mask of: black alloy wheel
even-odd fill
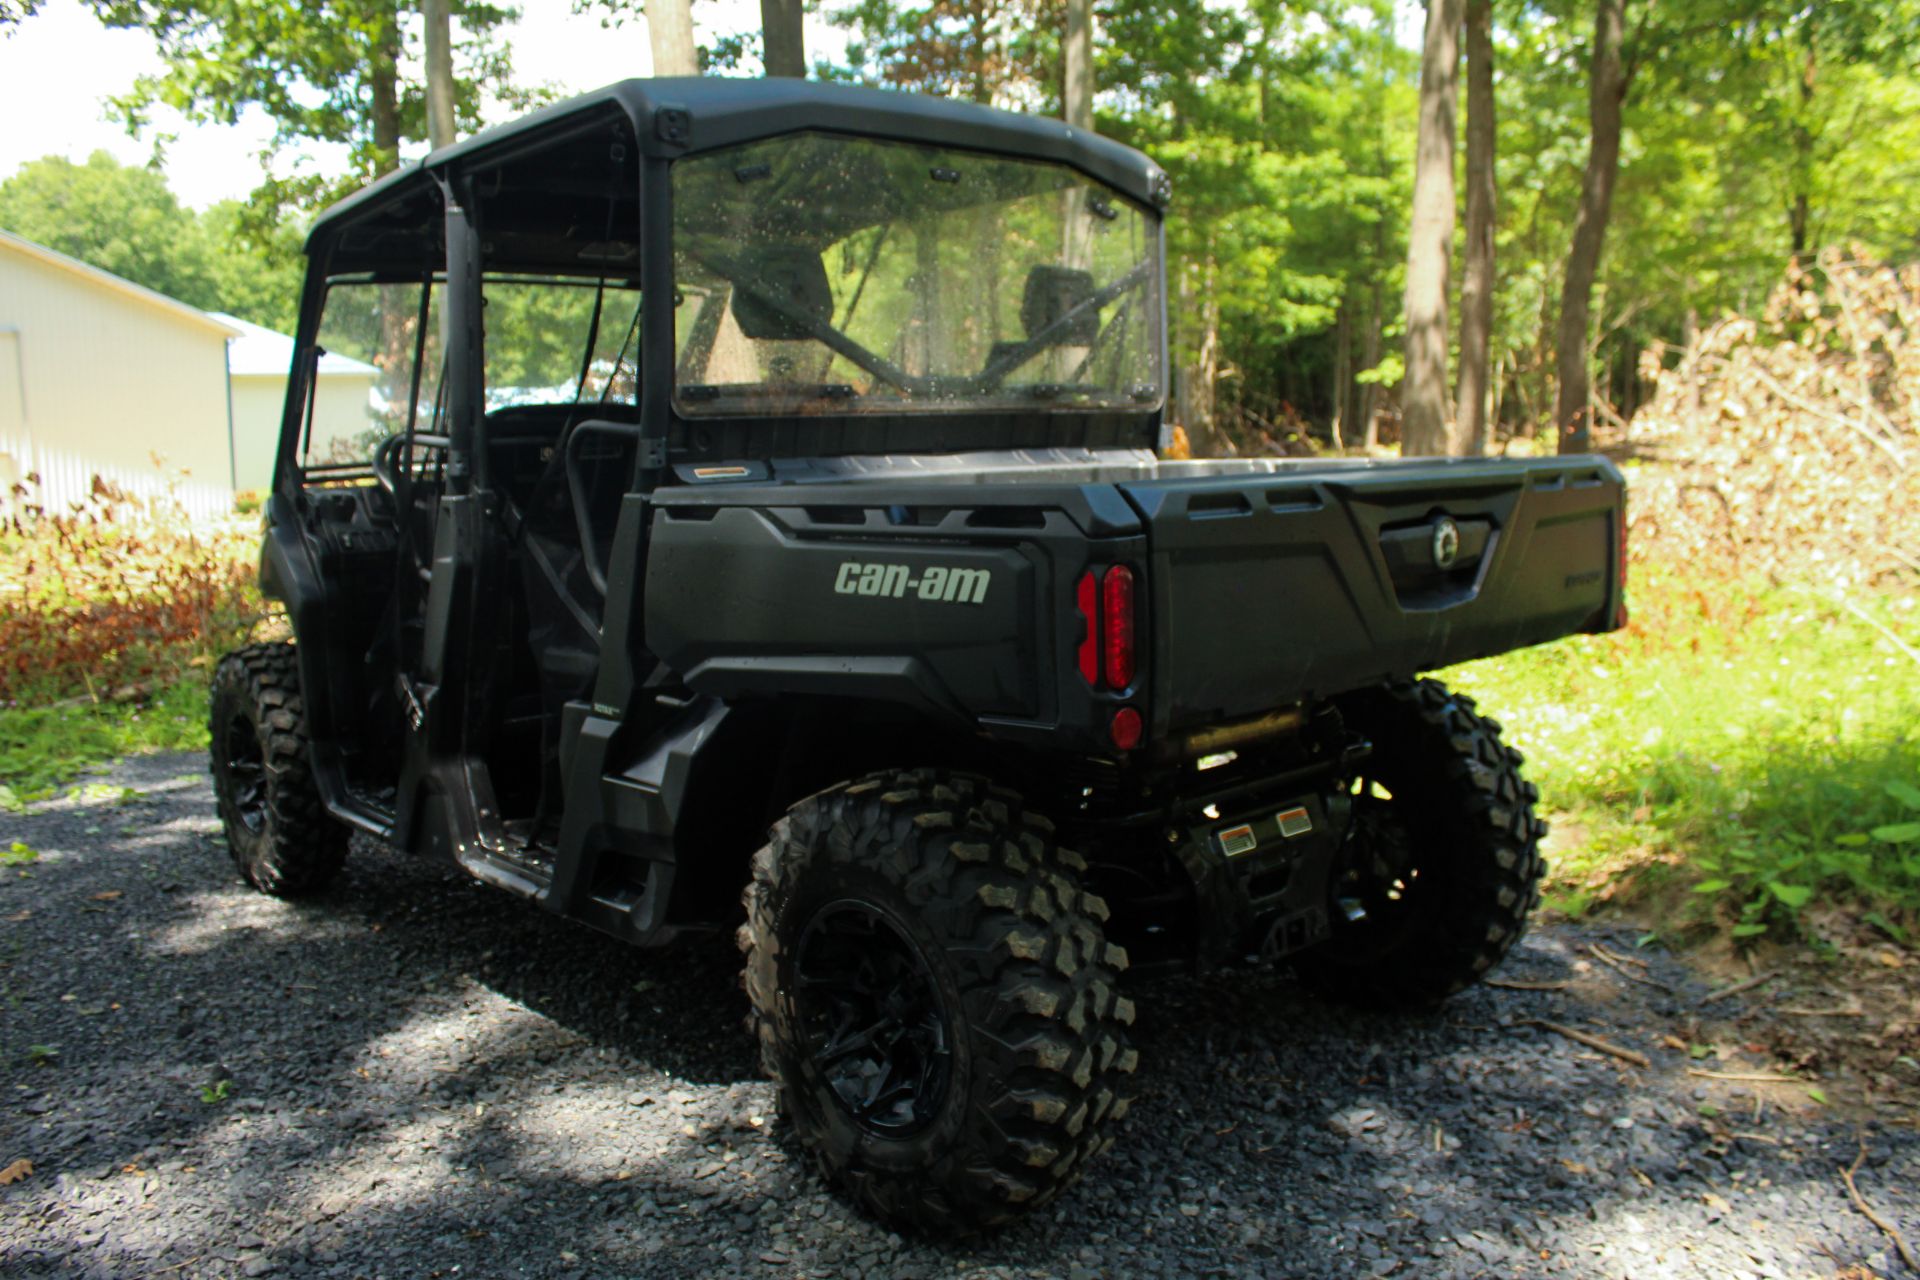
[[[821,907],[804,928],[795,967],[795,1006],[810,1055],[848,1117],[873,1134],[897,1137],[923,1130],[939,1115],[952,1074],[952,1032],[932,969],[918,947],[877,906],[844,898]]]
[[[999,1226],[1056,1198],[1113,1142],[1139,1056],[1126,1039],[1135,1006],[1117,987],[1126,952],[1105,939],[1106,902],[1081,884],[1086,864],[1018,794],[976,776],[933,768],[873,773],[794,804],[755,857],[740,940],[747,959],[744,981],[764,1067],[779,1085],[782,1119],[819,1166],[861,1209],[900,1229],[949,1238]]]
[[[240,873],[257,888],[275,895],[293,895],[320,889],[340,872],[350,839],[347,829],[326,813],[313,773],[308,730],[294,645],[275,643],[248,646],[225,656],[215,670],[210,693],[210,763],[216,801],[229,851]]]
[[[237,715],[230,718],[226,735],[226,764],[224,781],[231,796],[231,805],[234,815],[248,832],[259,833],[265,824],[267,809],[266,773],[264,755],[254,726],[248,717]]]
[[[1501,741],[1501,726],[1438,681],[1425,679],[1385,685],[1342,698],[1339,706],[1349,726],[1372,741],[1375,749],[1352,784],[1353,815],[1330,905],[1334,914],[1331,937],[1293,959],[1294,970],[1306,985],[1331,998],[1375,1008],[1429,1008],[1486,976],[1524,933],[1543,869],[1538,844],[1547,827],[1533,813],[1538,791],[1520,775],[1521,755]]]

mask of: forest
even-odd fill
[[[768,0],[760,29],[701,45],[655,0],[655,65],[732,76],[778,69],[1069,117],[1149,151],[1174,176],[1169,302],[1177,380],[1175,414],[1200,453],[1403,443],[1409,452],[1486,452],[1590,422],[1616,431],[1653,393],[1643,353],[1658,343],[1668,365],[1721,316],[1756,313],[1791,271],[1812,272],[1823,247],[1879,259],[1908,255],[1920,222],[1920,6],[1902,0],[1832,6],[1725,0],[1682,6],[1627,0],[1580,4],[1437,0],[1426,11],[1389,1],[1067,0],[823,0],[810,14],[844,36],[844,58],[807,60],[799,0]],[[190,215],[166,194],[162,166],[121,174],[110,161],[33,163],[0,185],[0,224],[176,295],[285,327],[301,226],[320,206],[420,151],[430,134],[428,25],[395,0],[359,0],[317,8],[281,0],[88,0],[104,23],[150,30],[168,60],[165,74],[132,85],[111,109],[134,130],[161,104],[213,122],[259,105],[276,121],[275,149],[344,143],[353,160],[344,172],[276,165],[250,199]],[[501,5],[426,4],[448,20],[446,136],[515,114],[555,91],[515,79]],[[579,1],[611,25],[643,21],[639,0]]]

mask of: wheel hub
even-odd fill
[[[266,776],[263,754],[252,724],[243,716],[235,716],[228,725],[225,765],[229,795],[236,815],[249,832],[258,832],[263,828],[266,814]]]
[[[952,1072],[952,1037],[935,975],[921,951],[891,918],[871,904],[842,899],[818,909],[802,933],[796,957],[794,1001],[809,1058],[843,1111],[860,1126],[880,1136],[903,1137],[932,1123],[943,1105]]]

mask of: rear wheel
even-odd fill
[[[317,890],[335,877],[344,863],[349,831],[326,814],[313,778],[305,715],[293,645],[281,643],[249,646],[224,657],[216,670],[210,697],[210,760],[218,808],[230,853],[244,878],[264,892],[285,896]]]
[[[1125,1086],[1138,1058],[1125,1039],[1134,1005],[1116,990],[1125,952],[1104,940],[1105,903],[1079,886],[1080,858],[1055,844],[1050,823],[1026,810],[1019,796],[974,777],[925,770],[877,774],[795,805],[756,857],[741,936],[753,1022],[765,1067],[780,1085],[786,1115],[827,1176],[868,1212],[898,1227],[947,1236],[992,1227],[1047,1202],[1078,1179],[1086,1160],[1112,1144],[1108,1129],[1127,1109]]]
[[[1473,701],[1430,679],[1392,684],[1341,701],[1348,726],[1372,740],[1374,749],[1353,783],[1353,819],[1334,885],[1334,936],[1295,961],[1296,972],[1305,984],[1333,998],[1375,1007],[1430,1007],[1483,977],[1522,936],[1544,866],[1537,845],[1547,826],[1533,815],[1537,789],[1520,776],[1521,755],[1501,742],[1499,724],[1476,713]]]

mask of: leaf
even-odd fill
[[[91,900],[96,901],[113,901],[123,896],[123,890],[106,890],[91,895]]]
[[[1798,910],[1804,907],[1813,897],[1812,887],[1785,884],[1777,882],[1769,882],[1768,888],[1778,900],[1791,909]]]
[[[1731,881],[1724,879],[1710,879],[1701,882],[1693,887],[1693,892],[1700,894],[1710,894],[1719,893],[1731,887]]]
[[[1884,788],[1887,794],[1898,800],[1909,809],[1920,810],[1920,789],[1898,780],[1886,783]]]
[[[1709,1056],[1712,1050],[1708,1045],[1695,1043],[1688,1047],[1689,1057],[1695,1060],[1703,1059]]]
[[[13,841],[8,849],[0,852],[0,863],[11,865],[23,865],[37,861],[40,855],[38,851],[19,841]]]
[[[1854,848],[1860,847],[1869,843],[1869,837],[1863,833],[1849,833],[1834,837],[1834,843],[1845,847]]]
[[[0,1170],[0,1186],[9,1185],[20,1181],[32,1175],[34,1167],[30,1160],[21,1157]]]
[[[1816,1103],[1823,1106],[1828,1105],[1829,1101],[1827,1096],[1821,1088],[1815,1086],[1807,1088],[1807,1096]]]
[[[1732,936],[1738,938],[1752,937],[1763,934],[1767,931],[1767,926],[1763,924],[1751,923],[1745,923],[1734,926],[1731,932]]]
[[[1660,936],[1657,932],[1647,932],[1637,938],[1634,945],[1636,949],[1643,949],[1657,942]]]
[[[1911,822],[1883,826],[1872,829],[1871,834],[1873,839],[1886,843],[1902,843],[1912,841],[1920,841],[1920,822]]]
[[[12,787],[0,782],[0,811],[16,813],[22,812],[26,809],[26,804]]]
[[[1865,922],[1880,930],[1901,943],[1907,942],[1909,937],[1907,930],[1896,924],[1879,912],[1868,912],[1861,917]]]

